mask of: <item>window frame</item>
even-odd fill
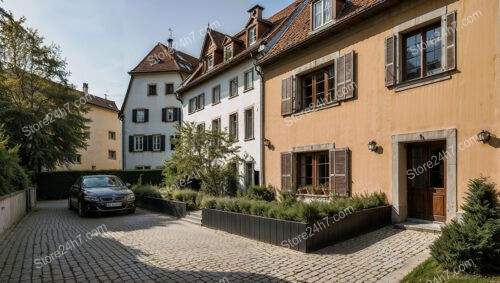
[[[301,85],[301,91],[300,95],[303,102],[302,109],[299,110],[304,110],[311,107],[317,108],[323,107],[331,103],[336,103],[336,83],[335,62],[325,67],[305,74],[300,77]],[[324,85],[323,94],[323,103],[318,104],[317,77],[322,72]],[[311,80],[311,102],[308,104],[306,101],[306,89],[308,86],[305,82],[309,77]],[[331,88],[329,84],[329,80],[333,80],[333,88]],[[328,71],[333,70],[333,76],[329,77]],[[333,99],[330,98],[330,90],[332,93]]]
[[[333,0],[318,0],[316,1],[311,3],[311,10],[312,26],[312,30],[316,30],[320,28],[333,21],[334,16],[333,5],[334,5]],[[317,24],[316,21],[315,9],[315,5],[320,4],[321,2],[321,24]],[[325,5],[326,1],[330,2],[330,18],[326,20],[325,17],[325,13],[327,9],[325,9]]]
[[[175,92],[174,83],[165,83],[165,95],[170,95],[175,94]],[[169,92],[169,88],[171,85],[171,90],[173,91]]]
[[[108,150],[108,159],[111,160],[115,160],[117,159],[116,152],[115,150]]]
[[[442,35],[442,24],[440,20],[436,20],[421,27],[405,32],[401,34],[402,38],[400,52],[402,52],[402,79],[401,83],[403,83],[420,80],[429,77],[439,74],[441,71],[439,71],[433,74],[427,74],[427,65],[426,61],[427,57],[427,48],[423,48],[423,44],[427,44],[427,37],[426,35],[427,31],[434,29],[439,28],[440,32],[439,46],[440,52],[439,60],[441,67],[442,71],[443,65],[442,57],[443,51],[441,46],[443,38]],[[420,60],[420,76],[415,78],[408,79],[408,70],[407,53],[406,51],[407,47],[407,43],[406,41],[410,36],[420,35],[420,45],[419,50]]]
[[[238,113],[236,112],[229,114],[229,134],[233,136],[235,141],[238,141],[239,139],[239,128]],[[234,121],[232,121],[232,117],[235,117]],[[233,126],[234,128],[235,133],[233,133]]]
[[[213,59],[214,61],[213,55],[208,55],[206,58],[207,70],[208,70],[214,67],[214,63]]]
[[[257,26],[255,25],[256,26],[249,27],[247,33],[247,47],[248,47],[256,43],[257,41]],[[253,37],[251,37],[252,33],[253,30]]]
[[[252,161],[245,161],[244,164],[244,183],[247,188],[253,185],[254,185],[254,171],[255,173],[254,162]],[[251,174],[250,175],[246,174],[248,173],[251,172]]]
[[[239,78],[236,76],[229,80],[229,98],[233,98],[238,96],[239,95],[238,91],[239,85]],[[235,94],[233,96],[233,90],[234,90],[233,86],[233,82],[236,82]]]
[[[225,62],[229,62],[233,57],[233,48],[231,44],[229,44],[225,46],[224,51],[224,58]],[[228,51],[229,49],[229,53]]]
[[[255,125],[254,108],[252,107],[244,110],[244,122],[245,130],[244,137],[245,141],[251,140],[255,139]],[[248,118],[247,113],[251,113],[251,121],[248,120]],[[251,136],[248,136],[248,130],[251,129]]]
[[[220,84],[212,88],[212,105],[219,104],[221,101],[221,86]],[[216,98],[215,93],[216,88],[218,91],[218,98],[216,101],[215,96]]]
[[[108,131],[108,140],[116,140],[116,132],[112,131]]]
[[[134,152],[144,152],[144,144],[145,138],[144,140],[144,135],[135,135],[133,136],[134,148]],[[142,145],[140,146],[142,147],[138,147],[138,144]],[[138,143],[138,142],[140,138],[140,143]]]
[[[205,105],[205,93],[202,93],[196,96],[196,103],[197,101],[196,105],[197,105],[196,109],[197,111],[202,110],[204,109]]]
[[[136,123],[146,123],[146,109],[136,109]],[[142,116],[142,120],[143,121],[139,120],[139,114],[140,112],[144,114]]]
[[[153,96],[158,94],[157,89],[157,84],[148,84],[148,90],[147,95],[149,96]],[[154,91],[151,90],[154,89]]]
[[[77,164],[82,164],[82,156],[81,154],[77,154],[75,157],[74,163]]]
[[[155,152],[160,152],[161,150],[161,135],[159,134],[154,134],[156,135],[152,135],[152,151]],[[154,146],[156,145],[157,147]]]
[[[253,67],[244,72],[244,91],[248,91],[254,89],[254,72]],[[251,79],[250,81],[248,77],[247,79],[247,75],[249,74],[251,75]],[[252,85],[249,85],[250,84]]]
[[[297,175],[298,187],[314,186],[318,186],[322,184],[329,183],[330,174],[329,169],[330,164],[331,160],[328,151],[318,151],[316,152],[306,152],[298,154],[298,166]],[[307,157],[311,157],[312,165],[311,163],[312,169],[312,174],[310,177],[304,176],[302,171],[305,171],[305,167],[302,166],[307,166],[303,160]],[[322,165],[324,166],[326,164],[326,170],[324,176],[319,176],[319,166]],[[320,156],[326,157],[327,163],[319,163]],[[308,178],[311,178],[311,184],[305,184],[308,182],[304,181]],[[318,183],[320,179],[326,179],[327,181],[322,183]]]

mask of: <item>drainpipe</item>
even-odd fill
[[[259,103],[260,111],[260,152],[261,168],[259,175],[261,181],[261,185],[266,185],[265,178],[265,153],[264,155],[265,148],[264,144],[265,124],[265,105],[264,101],[265,95],[265,89],[264,74],[261,68],[257,63],[260,58],[254,58],[253,53],[249,53],[254,60],[253,64],[256,71],[260,78],[260,99]],[[263,57],[263,53],[259,53],[259,57]]]
[[[126,149],[125,142],[127,138],[125,128],[125,116],[123,112],[118,113],[118,117],[121,122],[121,130],[122,128],[121,135],[121,143],[122,149],[121,147],[122,157],[122,170],[125,170],[126,168],[126,161],[125,163],[126,157],[126,152],[128,152],[128,147],[126,151]]]

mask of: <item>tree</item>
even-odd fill
[[[26,174],[23,168],[19,164],[18,152],[19,146],[16,146],[12,148],[8,148],[9,139],[4,133],[2,124],[0,126],[0,196],[12,192],[17,189],[23,189],[27,187],[29,182]]]
[[[196,179],[200,181],[202,190],[209,194],[217,196],[226,195],[230,192],[231,187],[235,174],[235,164],[239,163],[244,159],[239,156],[240,147],[234,145],[234,137],[224,131],[199,130],[195,123],[185,123],[182,125],[177,126],[178,137],[175,141],[175,149],[171,160],[166,160],[163,173],[165,185],[173,187],[182,187]]]
[[[81,99],[83,97],[69,85],[67,78],[69,74],[66,70],[66,62],[61,57],[60,49],[54,45],[45,45],[42,38],[36,30],[22,27],[26,18],[15,20],[11,13],[2,12],[0,20],[0,121],[5,124],[5,131],[10,137],[10,145],[20,144],[19,152],[22,164],[30,170],[53,169],[60,163],[72,162],[76,156],[78,149],[86,148],[85,131],[89,130],[86,125],[90,120],[83,116],[90,110]]]
[[[487,178],[483,177],[469,181],[467,194],[465,200],[465,205],[462,207],[464,211],[463,218],[461,222],[454,220],[448,225],[443,228],[441,235],[431,246],[431,254],[443,268],[450,270],[457,268],[465,262],[472,260],[473,264],[468,266],[467,272],[487,273],[496,269],[498,271],[500,264],[500,212],[499,207],[498,194],[493,183],[489,182]]]

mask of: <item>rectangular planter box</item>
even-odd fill
[[[139,207],[154,211],[171,215],[180,218],[185,217],[187,213],[186,204],[183,202],[174,201],[157,198],[147,197],[141,196],[143,197],[136,196],[135,205]]]
[[[256,240],[275,245],[289,248],[303,252],[311,252],[320,249],[351,237],[375,230],[391,224],[391,206],[380,207],[367,209],[347,214],[342,219],[338,215],[312,223],[304,223],[229,212],[212,209],[203,209],[202,214],[202,226],[223,231]]]

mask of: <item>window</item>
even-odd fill
[[[134,136],[134,150],[135,152],[139,152],[143,151],[144,147],[144,136]]]
[[[236,77],[230,80],[230,92],[229,96],[232,97],[234,97],[238,95],[238,77]]]
[[[404,80],[409,80],[421,78],[428,76],[433,75],[442,71],[441,64],[441,27],[440,23],[438,23],[407,34],[403,36],[403,45],[404,57],[403,61],[404,67],[403,72]]]
[[[253,27],[248,30],[248,39],[247,43],[248,42],[247,46],[249,46],[255,43],[256,41],[256,27]]]
[[[155,151],[161,151],[161,135],[153,135],[152,138],[152,150]]]
[[[174,110],[176,109],[172,108],[167,108],[166,111],[166,120],[169,121],[174,121]]]
[[[157,95],[157,88],[156,84],[149,84],[148,87],[148,95]]]
[[[207,56],[206,63],[207,61],[207,69],[209,69],[213,67],[213,57],[211,56]]]
[[[138,109],[137,111],[136,109],[136,116],[135,114],[136,121],[134,122],[141,123],[147,122],[146,121],[146,113],[145,109]]]
[[[112,131],[108,131],[108,139],[111,140],[116,140],[116,133]]]
[[[332,19],[332,0],[319,0],[313,4],[313,29],[316,29],[331,21]]]
[[[299,170],[299,185],[303,187],[308,185],[317,186],[329,183],[330,172],[329,171],[329,159],[328,152],[320,152],[318,153],[311,153],[303,154],[299,155],[300,166]]]
[[[253,185],[254,169],[253,162],[245,162],[245,166],[244,171],[245,169],[244,175],[244,179],[245,185],[247,188]]]
[[[174,94],[174,84],[172,83],[169,83],[165,84],[165,94],[168,95],[170,94]]]
[[[225,60],[226,62],[230,61],[230,60],[232,57],[232,49],[231,45],[229,45],[225,47]]]
[[[198,95],[196,99],[197,101],[197,110],[201,110],[204,109],[205,103],[205,94],[203,93],[199,95]]]
[[[324,69],[316,72],[310,75],[303,77],[302,82],[303,90],[302,92],[304,104],[303,103],[303,108],[323,106],[326,104],[335,100],[335,73],[334,68],[335,67],[331,66]]]
[[[84,136],[86,140],[90,139],[90,132],[86,131],[85,133],[84,131]]]
[[[221,89],[220,84],[212,89],[212,104],[216,104],[220,102],[220,95]]]
[[[212,124],[211,129],[213,132],[220,132],[221,130],[220,123],[221,125],[221,119],[219,118],[212,120]]]
[[[197,109],[197,97],[190,99],[189,102],[189,112],[190,114],[195,112]]]
[[[199,123],[197,126],[197,132],[200,133],[204,132],[205,130],[205,123]]]
[[[147,170],[151,169],[151,166],[135,166],[135,169],[140,170]]]
[[[175,150],[175,146],[176,142],[180,137],[178,136],[170,136],[170,147],[171,151],[174,151]]]
[[[255,138],[254,137],[254,111],[253,108],[249,109],[245,110],[245,138],[246,140]]]
[[[112,160],[116,160],[116,151],[112,150],[108,150],[108,159]]]
[[[77,164],[81,164],[81,155],[79,154],[77,154],[74,160],[74,163]]]
[[[244,85],[245,91],[252,89],[253,89],[253,68],[244,73]]]
[[[235,141],[239,140],[238,139],[238,114],[236,113],[229,115],[229,131],[232,136],[233,136]]]

